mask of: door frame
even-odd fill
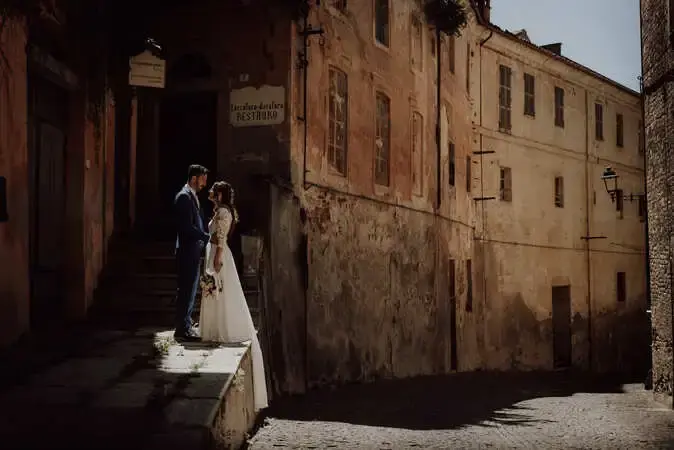
[[[40,127],[46,124],[57,129],[63,134],[62,153],[62,199],[63,203],[62,236],[65,242],[67,227],[66,223],[67,217],[65,208],[67,203],[68,192],[67,187],[67,179],[69,127],[69,112],[70,96],[66,84],[54,82],[53,77],[46,77],[42,70],[32,70],[32,65],[27,73],[28,176],[29,214],[29,285],[30,319],[31,327],[40,327],[47,324],[43,323],[44,316],[48,311],[44,310],[45,305],[38,303],[35,286],[37,281],[39,268],[40,234],[40,191],[38,187],[40,176],[39,172],[41,161],[42,151]],[[64,105],[57,105],[58,110],[63,114],[63,121],[56,120],[39,110],[37,104],[41,89],[54,89],[58,97],[63,97]],[[61,254],[60,267],[56,275],[59,280],[58,289],[61,300],[55,312],[62,315],[63,320],[67,315],[67,288],[65,284],[65,277],[67,266],[67,256],[65,250]]]

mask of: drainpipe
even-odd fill
[[[441,34],[440,29],[436,24],[436,66],[437,72],[436,76],[437,80],[436,87],[437,104],[436,109],[436,143],[437,147],[436,164],[436,180],[437,184],[436,195],[436,211],[439,215],[441,204],[441,198],[442,194],[441,183],[441,154],[442,150],[441,135],[441,107],[442,103],[441,92],[441,71],[442,67],[441,62]]]
[[[585,160],[584,165],[586,209],[585,221],[586,261],[587,270],[586,272],[587,294],[587,312],[588,348],[588,368],[591,373],[593,364],[593,351],[592,304],[592,291],[590,239],[590,199],[589,195],[590,189],[589,162],[589,142],[590,138],[589,117],[589,100],[588,91],[585,89],[585,126],[586,130],[585,145]]]
[[[483,133],[481,129],[483,125],[483,106],[482,83],[483,64],[482,51],[483,46],[490,40],[493,35],[493,30],[490,30],[489,36],[479,42],[479,90],[478,94],[479,102],[479,134],[480,172],[480,197],[484,198],[484,167]],[[486,305],[487,291],[487,276],[485,251],[486,225],[486,215],[484,201],[481,205],[482,225],[482,237],[483,241],[481,245],[482,253],[482,286],[483,304]]]
[[[315,35],[322,35],[324,32],[322,28],[313,29],[309,22],[310,7],[307,1],[303,12],[302,23],[302,29],[299,33],[303,39],[301,60],[299,65],[303,73],[303,109],[302,116],[297,119],[303,121],[303,150],[302,187],[305,191],[308,189],[306,180],[307,170],[308,138],[308,103],[307,99],[308,85],[308,57],[309,37]],[[305,293],[303,301],[304,317],[304,346],[305,356],[304,360],[305,380],[305,390],[309,390],[309,379],[308,338],[308,286],[305,285]]]

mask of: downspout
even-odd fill
[[[308,68],[309,62],[308,57],[309,37],[317,34],[322,35],[324,31],[320,26],[318,29],[313,29],[309,22],[310,6],[306,1],[302,19],[303,19],[302,30],[298,33],[303,37],[302,54],[300,64],[300,68],[303,72],[303,109],[302,116],[297,119],[303,121],[303,157],[302,190],[308,190],[306,177],[307,173],[308,133],[308,103],[307,99],[308,85]],[[309,387],[309,365],[308,350],[309,334],[308,329],[309,325],[308,320],[308,281],[304,287],[305,289],[303,301],[304,317],[304,352],[305,392]],[[307,241],[303,240],[306,252],[308,252]],[[308,279],[308,273],[305,271],[305,279]],[[303,268],[308,272],[308,264]]]
[[[441,107],[442,103],[441,92],[441,59],[441,34],[440,29],[436,24],[436,67],[437,71],[436,76],[437,79],[436,88],[437,103],[436,108],[436,144],[437,148],[436,163],[436,180],[437,184],[436,195],[436,211],[439,215],[441,204],[442,191],[441,186],[441,154],[442,150],[441,135]]]
[[[592,372],[593,362],[593,352],[592,305],[592,291],[590,239],[590,194],[589,159],[589,141],[590,137],[589,120],[589,103],[588,91],[585,89],[585,126],[586,130],[585,145],[585,157],[584,170],[585,181],[586,215],[585,213],[586,258],[587,310],[588,350],[588,370]]]
[[[439,217],[442,200],[441,154],[442,153],[441,132],[441,108],[442,104],[441,81],[442,77],[441,52],[441,33],[439,27],[436,22],[435,32],[436,46],[436,133],[436,199],[434,220],[435,236],[435,289],[436,313],[440,303],[440,292],[441,288],[440,277],[440,266],[441,252],[440,247],[441,243],[440,232],[441,234]],[[436,329],[437,327],[438,314],[436,314]],[[452,340],[456,337],[452,335]]]
[[[307,171],[308,129],[308,120],[307,116],[308,106],[307,96],[308,86],[308,42],[309,36],[307,32],[308,31],[309,15],[309,7],[307,7],[304,15],[303,16],[303,22],[301,34],[303,38],[303,46],[302,55],[300,63],[303,74],[303,110],[301,119],[303,122],[303,162],[302,183],[303,189],[307,189],[306,179]]]
[[[641,121],[641,130],[642,142],[639,142],[639,146],[644,145],[641,149],[643,153],[644,181],[644,195],[643,199],[645,206],[645,252],[646,274],[646,285],[647,317],[650,334],[650,339],[648,357],[648,367],[647,378],[645,381],[647,387],[652,385],[652,326],[651,293],[650,254],[649,225],[648,185],[647,180],[648,169],[647,162],[645,118],[645,97],[643,76],[644,72],[643,62],[644,58],[643,51],[643,36],[640,48],[641,52],[641,65],[640,90],[641,95],[640,102],[642,120]],[[640,36],[642,36],[643,25],[642,6],[640,0],[639,5],[640,27]],[[672,331],[674,334],[674,319],[672,323],[673,328]]]
[[[490,40],[494,32],[490,29],[490,34],[479,42],[479,89],[478,93],[479,105],[479,137],[480,169],[480,197],[484,198],[484,187],[483,134],[482,130],[483,122],[483,105],[482,82],[483,65],[482,50],[483,46]],[[483,241],[480,246],[482,259],[482,297],[483,305],[487,304],[487,280],[486,257],[485,247],[486,243]],[[482,228],[482,240],[486,239],[486,215],[484,202],[481,202]]]

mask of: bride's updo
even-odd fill
[[[217,204],[228,208],[232,215],[234,224],[239,222],[239,216],[235,206],[235,193],[233,187],[228,183],[224,181],[218,181],[213,184],[211,189]]]

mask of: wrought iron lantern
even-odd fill
[[[610,195],[612,202],[615,201],[615,197],[618,190],[618,180],[619,176],[617,175],[616,171],[609,166],[604,169],[601,179],[603,180],[605,186],[606,192]]]

